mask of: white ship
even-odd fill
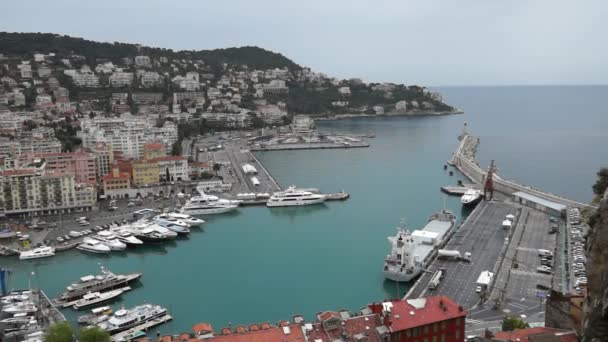
[[[102,292],[114,289],[126,287],[130,283],[137,281],[141,278],[142,273],[122,274],[115,274],[109,270],[102,266],[100,266],[101,270],[101,274],[97,275],[89,275],[81,277],[78,281],[67,286],[66,291],[59,296],[55,301],[55,303],[66,303],[80,298],[84,295],[90,292]]]
[[[164,316],[167,314],[167,310],[161,306],[149,304],[142,304],[144,305],[137,306],[129,310],[123,309],[116,311],[114,315],[108,320],[100,323],[97,326],[106,331],[112,335],[116,334],[147,322]]]
[[[104,302],[109,301],[122,295],[123,290],[117,289],[118,290],[113,290],[106,292],[100,293],[102,292],[93,292],[85,294],[82,298],[76,302],[73,306],[74,309],[80,309],[89,306],[99,304]]]
[[[153,218],[154,222],[160,226],[170,230],[179,234],[186,234],[190,233],[190,225],[183,221],[174,218],[163,216],[157,216]]]
[[[237,200],[233,200],[221,199],[216,196],[202,194],[201,196],[195,196],[189,199],[180,211],[181,214],[194,215],[219,214],[229,212],[235,210],[241,202]]]
[[[308,191],[297,189],[293,186],[290,186],[287,190],[274,193],[267,202],[267,206],[270,207],[298,206],[309,205],[321,203],[325,201],[327,197],[326,195],[318,194]]]
[[[205,221],[201,219],[192,216],[174,212],[171,212],[159,215],[159,217],[165,217],[177,219],[182,221],[190,225],[191,226],[199,226],[205,223]]]
[[[177,233],[160,226],[155,223],[144,220],[139,220],[132,224],[126,229],[138,238],[145,242],[157,243],[175,239],[177,237]]]
[[[90,238],[85,238],[76,248],[80,250],[93,253],[102,254],[109,253],[111,249],[97,240]]]
[[[117,240],[127,244],[127,246],[133,246],[142,245],[143,241],[139,239],[134,236],[126,229],[122,227],[117,227],[119,228],[112,228],[111,231],[112,232],[116,235]]]
[[[54,256],[55,254],[55,249],[51,247],[47,246],[44,246],[36,248],[26,251],[24,251],[20,252],[19,259],[23,260],[30,259],[40,258]]]
[[[93,238],[108,247],[112,250],[119,251],[125,250],[127,246],[126,243],[119,241],[115,235],[109,231],[101,231],[96,234]]]
[[[423,229],[410,232],[403,224],[398,228],[398,232],[396,236],[388,238],[391,248],[391,254],[387,255],[384,265],[384,277],[391,280],[401,282],[408,282],[420,274],[428,265],[432,260],[433,251],[441,246],[456,222],[456,216],[449,211],[445,210],[432,215]]]
[[[468,189],[463,195],[461,198],[461,203],[465,205],[471,205],[476,203],[481,199],[482,195],[481,190],[475,189]]]

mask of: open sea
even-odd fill
[[[450,176],[442,167],[455,148],[464,123],[469,123],[469,132],[482,138],[478,157],[484,167],[494,158],[502,176],[582,201],[592,199],[591,189],[597,170],[608,163],[608,110],[605,104],[608,87],[462,87],[440,88],[446,102],[466,111],[461,115],[422,117],[361,118],[319,122],[318,127],[324,131],[375,134],[370,148],[342,150],[285,151],[258,153],[259,158],[282,186],[316,187],[327,193],[344,189],[352,195],[350,200],[300,208],[276,208],[256,207],[240,208],[237,213],[207,217],[203,230],[194,230],[190,237],[162,246],[147,246],[124,253],[103,257],[86,255],[76,250],[58,254],[52,258],[21,262],[16,257],[0,258],[0,267],[12,268],[11,287],[27,288],[30,272],[32,286],[41,287],[51,296],[57,295],[71,282],[84,275],[97,273],[100,262],[116,273],[144,271],[141,286],[125,294],[113,307],[132,306],[145,302],[161,304],[169,308],[175,321],[156,328],[161,334],[189,332],[195,323],[210,322],[216,330],[226,326],[287,319],[298,313],[312,320],[316,312],[329,309],[358,309],[370,302],[398,296],[407,290],[407,285],[384,281],[382,274],[383,259],[390,250],[386,237],[393,234],[402,217],[412,229],[421,227],[429,215],[445,206],[461,217],[465,216],[457,197],[444,196],[438,188],[465,178],[457,174]],[[70,309],[64,312],[72,320],[78,315]]]

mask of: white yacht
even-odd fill
[[[119,241],[116,236],[111,231],[103,230],[105,231],[100,231],[92,238],[97,240],[108,247],[112,250],[117,251],[121,251],[125,250],[127,246],[126,243]]]
[[[31,313],[37,311],[37,306],[31,302],[24,302],[20,303],[17,303],[9,305],[6,305],[2,307],[2,312],[12,314],[27,313]]]
[[[147,322],[167,315],[167,310],[161,306],[149,304],[143,304],[128,310],[124,309],[118,310],[109,320],[99,323],[97,326],[112,335],[116,334]]]
[[[82,243],[79,244],[76,248],[83,251],[94,253],[102,254],[109,253],[111,249],[107,246],[103,244],[99,241],[91,238],[85,238]]]
[[[159,217],[165,217],[174,218],[182,221],[188,224],[193,227],[195,226],[199,226],[205,223],[205,221],[201,219],[189,215],[173,212],[169,212],[171,213],[167,213],[159,215]]]
[[[468,189],[463,195],[461,198],[461,203],[465,205],[471,205],[476,203],[481,199],[482,195],[481,190],[475,189]]]
[[[46,257],[50,257],[55,255],[55,250],[53,247],[45,246],[41,246],[43,247],[39,247],[26,251],[24,251],[20,252],[19,259],[23,260],[30,259],[41,258]]]
[[[117,227],[119,228],[112,228],[111,230],[115,235],[117,240],[127,244],[127,246],[133,246],[142,245],[143,241],[132,235],[127,229],[122,227]]]
[[[129,226],[127,229],[139,239],[145,242],[150,242],[157,243],[166,241],[174,239],[178,234],[147,220],[139,220]]]
[[[179,213],[190,215],[197,215],[216,214],[229,212],[235,210],[241,202],[237,200],[232,200],[220,199],[216,196],[208,195],[197,196],[191,197],[181,209]]]
[[[391,252],[386,258],[384,264],[384,277],[391,280],[399,282],[408,282],[420,274],[428,265],[433,260],[432,256],[434,251],[442,245],[451,230],[454,226],[456,221],[456,216],[449,211],[445,210],[432,215],[423,229],[410,232],[403,223],[399,228],[396,236],[388,238],[391,248]]]
[[[179,234],[186,234],[191,233],[189,229],[190,225],[183,221],[179,220],[175,218],[167,217],[163,217],[159,216],[154,217],[154,222],[162,227],[166,228]]]
[[[320,194],[316,194],[312,192],[296,189],[295,186],[290,186],[287,190],[274,193],[270,198],[267,203],[268,207],[300,206],[322,203],[326,200],[327,196]]]
[[[106,292],[91,292],[86,294],[79,300],[73,305],[73,308],[78,310],[79,309],[109,301],[122,295],[124,291],[120,289],[113,290]]]
[[[55,304],[64,304],[79,299],[84,295],[90,292],[102,292],[125,287],[129,284],[137,281],[142,277],[143,273],[119,274],[115,274],[109,270],[102,266],[100,266],[101,270],[101,274],[95,275],[87,275],[80,278],[66,287],[66,291],[61,294],[54,300]]]

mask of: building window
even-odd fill
[[[429,341],[427,337],[425,337],[423,342],[429,342]]]
[[[444,342],[446,341],[446,337],[445,333],[442,333],[441,336],[441,338],[440,342]]]
[[[411,336],[411,329],[407,329],[406,332],[406,337],[410,338]]]
[[[434,322],[436,323],[433,323],[433,332],[436,333],[438,332],[438,323]]]
[[[445,330],[446,326],[446,321],[442,321],[441,324],[441,330]]]
[[[460,318],[457,318],[455,319],[456,323],[455,324],[457,327],[460,326],[461,320]]]
[[[429,330],[428,325],[425,325],[423,328],[423,332],[425,335],[429,333]]]
[[[416,328],[413,328],[413,337],[417,337],[418,335],[418,327],[414,327]]]
[[[437,342],[437,336],[435,335],[433,336],[432,337],[432,342]]]
[[[455,338],[457,341],[460,337],[460,332],[461,331],[457,330],[455,332]]]

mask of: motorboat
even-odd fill
[[[0,229],[0,239],[16,237],[17,233],[9,228],[4,228]]]
[[[108,253],[112,250],[107,246],[103,244],[99,241],[91,238],[85,238],[76,248],[80,250],[93,253],[102,254]]]
[[[308,191],[297,189],[294,186],[290,186],[287,190],[274,193],[267,202],[266,205],[270,207],[301,206],[322,203],[327,199],[327,196],[322,194],[318,194]]]
[[[78,310],[88,306],[99,304],[104,302],[109,301],[122,295],[124,291],[120,289],[113,290],[106,292],[91,292],[86,294],[79,300],[73,305],[73,308]]]
[[[49,257],[54,256],[55,254],[55,250],[53,247],[47,246],[42,246],[29,250],[20,252],[19,259],[23,260],[30,259]]]
[[[467,189],[461,198],[461,203],[464,205],[472,205],[476,203],[481,199],[482,195],[481,190],[475,189]]]
[[[141,220],[134,223],[127,228],[129,232],[130,232],[139,239],[145,242],[158,243],[174,239],[178,234],[158,225],[155,223],[144,220]]]
[[[179,234],[186,234],[190,233],[190,228],[189,230],[190,225],[185,222],[175,218],[167,217],[163,217],[157,216],[154,218],[154,222],[162,227],[166,228]]]
[[[90,314],[83,315],[78,317],[77,322],[83,325],[94,325],[106,320],[109,319],[113,311],[109,306],[105,306],[92,309]]]
[[[175,212],[169,212],[171,213],[167,213],[159,215],[159,217],[165,217],[177,219],[182,221],[188,224],[192,227],[195,226],[199,226],[205,223],[205,221],[201,219],[188,215]]]
[[[116,236],[111,231],[103,230],[105,231],[100,231],[92,238],[97,240],[108,247],[112,250],[117,251],[121,251],[126,249],[127,244],[118,240]]]
[[[132,235],[127,229],[120,227],[116,228],[114,228],[111,230],[115,235],[117,240],[127,244],[127,246],[133,246],[142,245],[143,241]]]
[[[180,211],[181,214],[192,215],[198,215],[217,214],[229,212],[235,210],[241,202],[237,200],[232,200],[220,199],[216,196],[209,195],[193,196],[187,201]]]
[[[2,307],[2,312],[8,313],[9,314],[30,313],[37,311],[37,306],[31,302],[21,302],[23,303],[19,303],[8,305],[6,305]]]
[[[55,299],[55,303],[61,303],[70,302],[78,299],[90,292],[102,292],[125,287],[129,284],[138,280],[142,277],[143,273],[121,274],[115,274],[109,270],[102,266],[100,266],[101,270],[101,274],[95,275],[87,275],[80,278],[75,282],[66,287],[66,291],[62,293],[59,297]]]
[[[147,322],[163,317],[167,314],[167,309],[158,305],[147,304],[143,304],[130,309],[123,309],[116,311],[111,318],[96,325],[107,332],[112,335],[113,335],[140,325]]]

